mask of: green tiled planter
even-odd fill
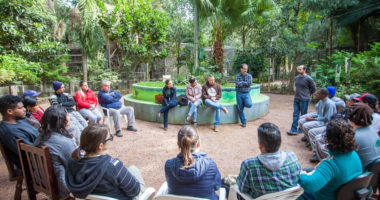
[[[157,114],[161,107],[161,104],[156,104],[154,101],[154,95],[162,93],[162,88],[147,87],[134,84],[133,87],[133,94],[126,95],[124,98],[125,105],[134,107],[136,119],[153,122],[163,122],[163,117],[157,117]],[[268,112],[269,106],[269,97],[265,95],[260,94],[260,86],[256,84],[252,86],[251,94],[253,105],[251,108],[245,108],[244,112],[248,121],[260,118]],[[222,88],[222,98],[220,101],[229,111],[228,116],[221,112],[221,123],[238,123],[239,121],[238,112],[236,106],[235,88]],[[189,106],[179,106],[179,105],[169,111],[169,124],[183,124],[189,110]],[[215,110],[212,108],[203,105],[198,108],[198,124],[211,124],[214,122]],[[185,94],[185,89],[177,88],[177,95]]]

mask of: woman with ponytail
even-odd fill
[[[67,164],[71,154],[77,147],[73,135],[68,132],[66,128],[70,123],[69,116],[65,108],[59,105],[53,105],[46,110],[41,120],[41,125],[39,129],[40,135],[35,142],[34,145],[39,147],[44,146],[48,146],[50,152],[54,170],[57,180],[60,198],[66,198],[69,196],[70,192],[67,187],[65,179],[65,172],[67,168]]]
[[[177,157],[167,160],[165,166],[165,173],[168,186],[168,194],[191,196],[201,198],[205,198],[213,200],[219,199],[215,192],[221,187],[221,176],[216,164],[212,159],[206,157],[206,153],[200,153],[200,139],[197,130],[190,126],[184,126],[179,130],[178,135],[177,142],[180,152]]]
[[[80,198],[85,198],[90,194],[95,194],[102,195],[119,199],[133,199],[145,190],[145,183],[139,170],[135,166],[131,166],[127,169],[120,160],[113,158],[109,155],[104,153],[108,142],[113,140],[113,136],[107,139],[108,129],[105,125],[97,124],[92,124],[85,128],[82,133],[79,147],[72,153],[71,158],[68,163],[68,167],[66,175],[67,186],[75,197]]]

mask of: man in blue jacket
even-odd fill
[[[111,82],[104,80],[106,81],[102,81],[101,88],[101,89],[98,94],[98,97],[99,103],[102,107],[107,108],[109,109],[110,113],[111,116],[114,122],[116,131],[116,136],[121,137],[124,135],[121,133],[120,122],[120,115],[127,115],[128,121],[128,125],[127,130],[132,131],[138,131],[136,130],[138,129],[134,128],[135,122],[135,118],[134,111],[133,107],[125,106],[124,107],[120,101],[120,100],[122,96],[119,92],[112,90],[110,90],[110,86]]]

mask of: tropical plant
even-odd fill
[[[149,0],[137,0],[130,6],[126,0],[121,0],[116,2],[113,9],[107,9],[105,4],[99,0],[99,5],[101,9],[101,13],[99,16],[99,22],[104,31],[106,36],[111,42],[115,43],[117,47],[121,52],[124,63],[132,63],[133,67],[126,71],[131,71],[135,73],[137,67],[145,63],[150,64],[154,59],[166,57],[169,53],[163,45],[166,40],[166,32],[168,24],[168,19],[165,14],[152,8]]]
[[[233,64],[233,68],[236,73],[240,72],[240,68],[243,63],[247,64],[249,68],[248,67],[248,72],[253,75],[254,78],[258,78],[265,68],[264,59],[263,54],[254,49],[248,49],[244,50],[238,50],[236,53]]]

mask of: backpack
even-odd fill
[[[186,95],[182,94],[183,95],[178,96],[177,101],[178,99],[178,104],[181,106],[187,106],[188,104],[188,99]]]

